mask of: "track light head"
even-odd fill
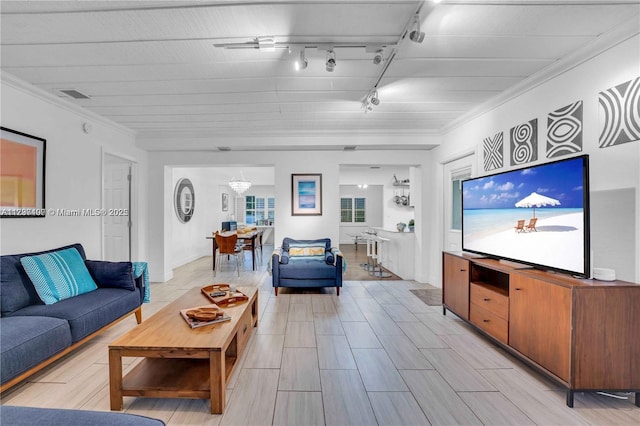
[[[373,92],[370,97],[370,103],[375,106],[378,106],[380,103],[377,90]]]
[[[420,31],[420,18],[419,14],[415,14],[414,21],[415,29],[409,33],[409,37],[411,41],[418,43],[422,43],[425,37],[425,33]]]
[[[295,70],[297,71],[302,70],[307,68],[308,64],[308,60],[306,57],[305,53],[305,49],[303,48],[300,52],[299,57],[295,60],[294,65]]]
[[[377,51],[373,59],[373,63],[376,65],[378,65],[382,62],[383,58],[383,52],[381,49]]]
[[[331,72],[333,72],[335,68],[336,64],[335,52],[332,50],[328,50],[327,52],[326,67],[326,71]]]
[[[374,106],[378,106],[380,103],[377,90],[373,89],[372,91],[368,93],[366,97],[363,101],[361,106],[365,113],[372,111]]]

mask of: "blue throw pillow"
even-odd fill
[[[135,291],[135,283],[133,273],[132,262],[117,262],[101,261],[87,260],[85,263],[91,275],[99,287],[104,288],[120,288]]]
[[[75,248],[71,248],[34,256],[21,257],[20,261],[42,301],[48,305],[53,304],[59,301],[98,289],[85,265],[84,260]]]

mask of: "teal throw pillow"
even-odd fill
[[[21,257],[20,261],[41,299],[45,304],[50,305],[62,300],[95,290],[97,286],[90,274],[79,252],[74,248],[67,249],[34,256]]]

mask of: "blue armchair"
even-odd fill
[[[338,249],[331,247],[331,240],[327,238],[312,240],[296,240],[289,238],[284,238],[282,247],[273,254],[271,261],[273,285],[276,297],[279,287],[336,287],[338,297],[342,286],[343,258]]]

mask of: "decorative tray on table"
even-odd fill
[[[195,328],[230,320],[232,318],[227,315],[217,305],[207,305],[180,310],[180,314],[191,328]]]
[[[210,300],[218,306],[229,306],[238,303],[242,303],[248,301],[248,296],[241,292],[235,289],[232,289],[230,284],[211,284],[213,285],[206,286],[201,289],[202,293]]]

